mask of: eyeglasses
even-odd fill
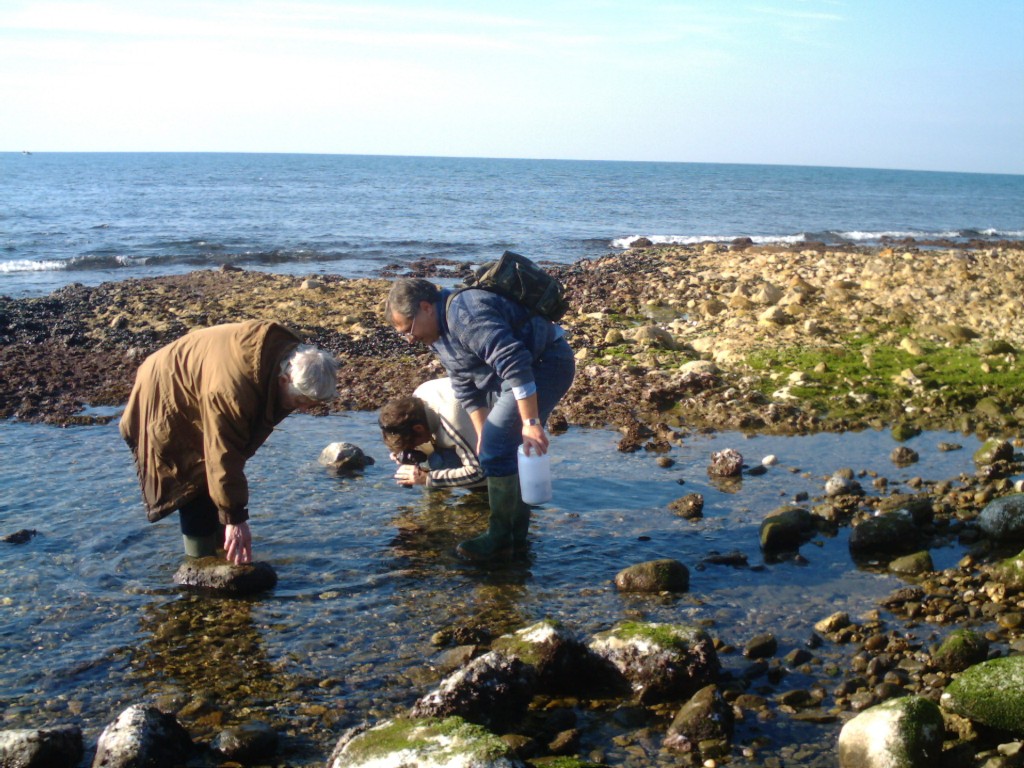
[[[405,340],[411,343],[417,341],[417,340],[414,334],[415,323],[419,313],[419,309],[413,316],[412,321],[409,328],[401,334]]]

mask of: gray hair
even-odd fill
[[[421,301],[436,302],[440,293],[438,287],[425,279],[417,278],[401,278],[396,280],[389,292],[385,305],[385,320],[390,324],[393,320],[392,315],[396,313],[406,318],[413,318],[419,310]]]
[[[313,346],[299,345],[281,364],[281,372],[289,378],[288,390],[291,395],[307,397],[319,401],[327,401],[337,397],[337,372],[340,364],[330,353]]]

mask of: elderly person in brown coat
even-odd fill
[[[187,555],[194,556],[214,555],[221,540],[228,560],[237,564],[251,562],[251,534],[248,523],[249,490],[244,471],[245,463],[267,439],[276,425],[292,412],[335,398],[338,362],[326,351],[300,344],[300,337],[284,326],[273,321],[246,321],[196,330],[153,353],[141,364],[119,430],[133,452],[149,520],[154,522],[178,510]]]

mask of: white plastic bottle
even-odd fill
[[[550,454],[539,455],[535,453],[528,455],[524,452],[524,448],[521,444],[518,449],[518,467],[522,498],[525,503],[532,505],[542,504],[552,500],[552,490],[550,460]]]

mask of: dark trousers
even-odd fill
[[[208,494],[203,494],[179,508],[179,516],[182,535],[196,537],[204,537],[217,534],[223,535],[223,527],[219,522],[216,506]]]

